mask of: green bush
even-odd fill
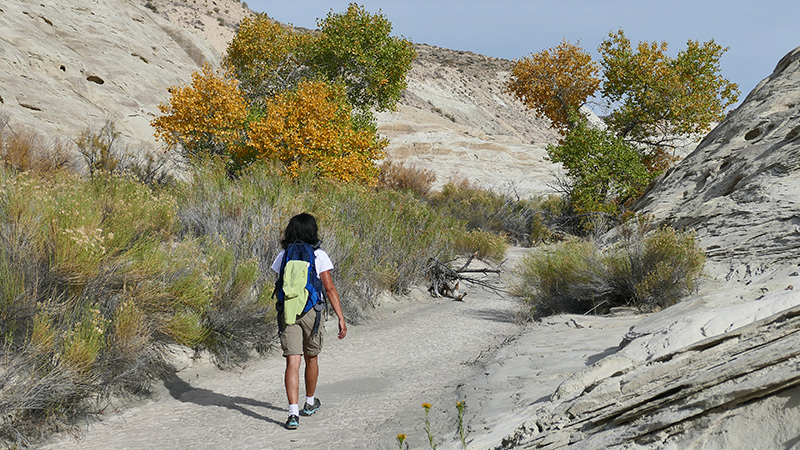
[[[647,312],[671,306],[696,289],[701,276],[705,257],[692,232],[679,232],[667,227],[647,234],[645,226],[628,226],[622,229],[623,239],[617,244],[604,250],[597,249],[595,242],[574,239],[541,249],[523,259],[516,270],[517,279],[512,291],[529,305],[533,318],[562,313],[604,313],[617,306],[633,306]]]

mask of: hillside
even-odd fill
[[[206,62],[217,65],[241,18],[253,13],[234,0],[205,0],[189,3],[179,0],[100,0],[88,8],[81,0],[45,0],[35,3],[16,1],[0,8],[0,61],[0,115],[9,117],[11,127],[29,126],[45,136],[72,139],[87,128],[97,129],[108,119],[114,120],[126,144],[135,149],[156,148],[149,122],[158,112],[157,105],[168,100],[168,87],[189,84],[191,75]],[[390,140],[388,156],[420,164],[438,174],[437,186],[457,176],[503,190],[513,188],[523,194],[546,191],[552,168],[544,159],[544,146],[556,137],[544,121],[535,119],[501,89],[512,62],[470,53],[417,44],[418,56],[408,77],[409,86],[395,112],[378,114],[380,133]]]

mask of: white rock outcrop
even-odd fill
[[[655,183],[635,207],[639,212],[655,215],[661,222],[680,228],[695,228],[711,260],[726,265],[726,276],[746,280],[780,264],[793,264],[800,246],[800,46],[783,58],[770,76],[761,82],[729,117],[703,139],[694,152]]]
[[[558,134],[550,128],[549,120],[536,118],[520,102],[504,91],[504,84],[510,74],[513,62],[464,51],[451,50],[423,44],[416,44],[417,57],[408,76],[408,88],[404,93],[396,112],[385,112],[377,114],[380,133],[390,141],[387,151],[388,157],[418,165],[434,172],[437,177],[434,189],[452,180],[466,179],[480,186],[502,192],[515,193],[525,197],[535,194],[553,192],[550,186],[559,167],[546,160],[546,144],[557,142]]]
[[[206,63],[218,65],[220,56],[204,39],[171,23],[135,0],[96,0],[89,2],[78,0],[17,0],[0,3],[0,115],[7,116],[11,127],[28,126],[47,138],[74,138],[86,128],[97,129],[108,119],[113,119],[119,131],[137,145],[154,142],[150,121],[158,111],[157,105],[169,99],[168,87],[190,83],[192,73]]]

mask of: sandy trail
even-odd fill
[[[429,448],[425,431],[422,403],[433,404],[429,417],[439,450],[462,448],[456,436],[456,400],[466,400],[469,449],[494,448],[526,418],[526,410],[543,403],[564,378],[614,351],[627,329],[637,318],[605,318],[558,315],[540,323],[521,326],[514,320],[519,301],[470,286],[465,302],[433,298],[421,290],[401,301],[388,301],[379,307],[376,318],[364,325],[349,327],[346,340],[335,339],[336,321],[326,323],[326,339],[320,361],[321,374],[317,392],[323,407],[310,418],[301,418],[299,430],[291,431],[282,428],[287,416],[283,381],[284,361],[278,354],[255,361],[235,372],[220,372],[205,362],[183,371],[163,389],[159,399],[125,409],[87,427],[81,441],[64,436],[41,448],[95,450],[130,449],[396,449],[395,435],[405,433],[411,448]],[[513,249],[508,253],[511,261],[518,259],[525,250]]]
[[[301,418],[299,430],[289,431],[282,428],[287,416],[283,381],[284,361],[279,355],[256,361],[236,372],[189,369],[178,374],[181,378],[168,383],[170,391],[159,400],[139,405],[89,426],[81,440],[66,438],[43,447],[47,449],[143,449],[150,448],[191,449],[250,448],[359,449],[391,448],[397,433],[418,434],[407,426],[422,429],[422,402],[436,404],[440,393],[453,392],[458,382],[472,374],[476,367],[469,363],[481,354],[499,346],[510,336],[518,334],[522,328],[514,320],[516,301],[473,289],[463,302],[433,298],[421,292],[411,299],[380,306],[379,317],[365,325],[349,327],[347,339],[335,339],[336,321],[326,323],[326,339],[320,361],[321,374],[317,394],[323,404],[321,410],[310,418]],[[438,405],[430,416],[435,416]]]

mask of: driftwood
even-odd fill
[[[441,262],[433,258],[429,262],[428,276],[431,283],[429,290],[435,298],[448,297],[458,301],[462,301],[468,292],[461,290],[460,285],[461,280],[467,282],[487,288],[496,292],[500,292],[500,289],[485,280],[465,275],[466,274],[488,274],[492,273],[499,274],[501,269],[469,269],[468,267],[477,256],[477,253],[470,256],[466,263],[457,269],[453,269],[447,264]]]

